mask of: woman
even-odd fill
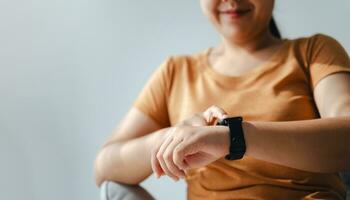
[[[330,37],[318,34],[311,37],[292,40],[280,39],[273,24],[272,15],[274,0],[200,0],[202,10],[221,36],[222,42],[217,46],[195,54],[169,57],[155,72],[122,122],[98,155],[95,168],[97,185],[108,179],[129,184],[138,184],[155,171],[156,176],[167,175],[174,179],[185,178],[188,185],[188,199],[345,199],[346,192],[337,172],[350,169],[349,155],[350,127],[350,72],[349,57],[339,43]],[[231,128],[225,126],[215,126],[215,121],[225,119],[230,116],[243,116],[242,128],[245,140],[246,150],[242,159],[227,160],[223,157],[229,153]]]

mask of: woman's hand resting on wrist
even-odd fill
[[[168,128],[166,132],[157,137],[151,152],[151,163],[153,172],[159,177],[162,175],[167,175],[176,180],[185,177],[185,170],[189,169],[202,167],[207,165],[228,154],[229,144],[228,128],[223,126],[212,126],[217,119],[222,119],[227,117],[225,111],[215,106],[212,106],[202,113],[198,113],[172,127]]]

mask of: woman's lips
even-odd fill
[[[220,13],[228,16],[232,18],[238,18],[243,16],[250,12],[252,10],[247,9],[245,10],[231,10],[223,11]]]

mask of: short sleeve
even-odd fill
[[[318,82],[328,75],[339,72],[350,72],[350,60],[348,55],[344,48],[340,44],[340,43],[331,37],[322,34],[318,34],[312,37],[311,36],[309,43],[310,47],[309,58],[309,69],[311,85],[312,89],[314,89]]]
[[[164,127],[168,127],[170,125],[168,111],[168,100],[171,81],[172,73],[172,69],[171,71],[172,65],[171,58],[167,58],[153,73],[139,94],[136,100],[134,101],[133,106],[135,107],[150,117],[157,122],[160,126]]]

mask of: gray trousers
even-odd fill
[[[101,200],[154,200],[155,198],[143,188],[140,186],[132,186],[113,182],[109,181],[107,181],[102,184],[101,189]],[[343,172],[345,173],[341,173],[342,179],[343,177],[344,182],[347,186],[348,187],[347,200],[350,200],[350,172]]]
[[[118,183],[117,183],[110,181],[105,181],[101,186],[100,192],[101,198],[101,200],[154,200],[155,198],[143,188],[140,186],[134,186]]]

